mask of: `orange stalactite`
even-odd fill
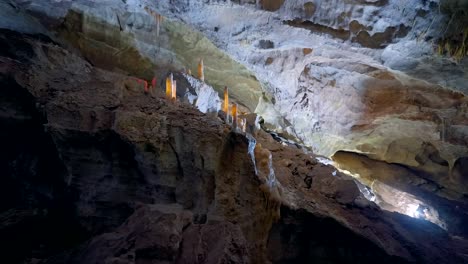
[[[166,78],[166,98],[169,99],[172,97],[172,75]]]
[[[204,81],[204,64],[203,59],[200,59],[200,61],[198,65],[198,78],[202,81]]]
[[[229,94],[228,89],[226,86],[224,89],[224,101],[223,110],[226,114],[226,121],[228,120],[229,112]]]
[[[235,103],[232,104],[232,110],[231,108],[232,114],[231,112],[232,118],[232,126],[235,128],[237,125],[237,104]]]

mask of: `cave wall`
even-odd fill
[[[318,153],[329,157],[339,150],[352,151],[366,155],[373,159],[408,166],[418,171],[422,179],[435,182],[444,189],[435,194],[450,199],[462,199],[467,189],[457,174],[459,169],[453,170],[455,162],[468,154],[466,139],[467,100],[466,95],[466,59],[460,61],[437,53],[437,39],[445,38],[443,34],[451,31],[450,15],[440,10],[438,1],[309,1],[314,5],[296,1],[285,1],[278,10],[264,12],[251,3],[227,5],[223,2],[206,3],[195,1],[185,11],[188,23],[201,31],[217,45],[249,68],[262,83],[265,93],[255,111],[265,119],[265,127],[275,131],[287,138],[295,138]],[[165,12],[172,13],[166,2],[161,2],[156,6]],[[435,162],[427,157],[435,153],[440,159]],[[231,34],[234,29],[239,33]]]
[[[260,263],[266,258],[258,253],[267,243],[266,238],[278,205],[259,192],[260,181],[253,176],[245,138],[227,133],[220,122],[211,120],[188,106],[177,107],[142,96],[141,89],[130,85],[125,75],[95,69],[93,65],[119,72],[124,70],[143,77],[151,76],[151,61],[138,56],[153,48],[145,46],[145,41],[152,42],[151,17],[135,6],[140,1],[128,1],[130,12],[114,13],[100,5],[92,6],[63,2],[56,6],[47,1],[42,7],[19,5],[33,13],[42,14],[47,7],[62,11],[42,18],[45,25],[56,30],[90,61],[85,61],[74,53],[58,48],[58,43],[41,44],[33,49],[24,48],[27,57],[34,53],[42,63],[32,65],[33,74],[16,76],[17,80],[37,101],[47,120],[39,125],[53,141],[40,146],[45,149],[54,145],[64,167],[58,184],[73,194],[73,218],[89,233],[97,236],[72,254],[59,256],[59,263],[76,258],[77,263],[95,257],[94,245],[111,245],[101,258],[112,258],[114,253],[125,251],[127,239],[150,232],[156,237],[169,240],[170,250],[163,249],[160,241],[142,242],[129,255],[121,254],[118,258],[188,259],[197,252],[179,256],[177,252],[184,237],[197,237],[196,233],[201,231],[200,240],[208,240],[210,232],[227,232],[234,242],[225,244],[229,250],[242,243],[237,252],[256,252],[251,258]],[[202,5],[198,2],[160,1],[155,7],[171,20],[165,22],[162,32],[175,39],[191,38],[179,48],[177,43],[170,47],[176,53],[161,57],[171,62],[157,69],[185,65],[199,49],[184,51],[185,45],[201,38],[202,48],[215,49],[208,39],[235,58],[235,63],[216,52],[212,64],[216,66],[212,73],[235,83],[244,78],[250,79],[234,89],[234,97],[253,110],[260,95],[258,84],[250,74],[254,72],[263,85],[263,108],[257,108],[271,128],[300,139],[319,153],[328,155],[346,147],[379,160],[404,164],[417,169],[427,182],[434,181],[443,188],[434,190],[435,195],[462,201],[465,190],[461,173],[465,172],[466,141],[465,137],[466,99],[462,93],[447,90],[432,79],[421,81],[409,75],[423,64],[408,51],[417,50],[419,55],[435,60],[437,67],[450,66],[445,72],[459,67],[443,58],[434,58],[429,46],[411,40],[398,43],[393,34],[374,49],[363,47],[352,41],[337,41],[326,34],[316,34],[316,25],[305,29],[301,19],[288,26],[294,20],[287,9],[288,0],[274,13],[254,9],[251,4],[242,6]],[[317,214],[329,215],[383,248],[380,236],[393,242],[384,252],[410,259],[424,252],[434,252],[436,262],[444,259],[447,249],[434,250],[433,245],[420,247],[410,232],[397,221],[365,203],[362,212],[357,202],[358,190],[351,180],[344,181],[332,178],[337,172],[330,168],[326,176],[312,184],[312,174],[291,171],[305,193],[299,195],[290,189],[286,201],[292,208],[298,204]],[[155,224],[146,218],[154,218],[164,226],[168,225],[167,219],[174,219],[170,235],[158,233],[158,224],[142,230],[135,226]],[[133,49],[126,46],[134,36],[122,32],[133,26],[144,30],[132,32],[143,40]],[[322,181],[328,185],[319,191],[321,198],[307,196],[309,189]],[[454,71],[450,85],[460,89],[464,71]],[[306,258],[328,260],[335,251],[328,249]],[[224,64],[236,64],[228,74],[217,72]],[[207,35],[206,40],[200,34],[175,20],[182,20]],[[363,213],[369,228],[360,227],[361,219],[350,215]],[[330,30],[335,22],[322,22],[318,30]],[[191,240],[203,253],[209,255],[209,249]],[[301,12],[315,13],[313,5],[308,4]],[[401,65],[397,59],[408,54],[408,63]],[[440,234],[437,226],[425,226],[426,230]],[[359,2],[363,7],[376,8],[375,3]],[[386,220],[372,226],[375,215]],[[288,184],[293,179],[280,174]],[[163,252],[160,256],[151,255],[150,251]],[[320,227],[335,228],[327,222]],[[239,263],[246,261],[234,253]],[[275,156],[282,149],[275,145]],[[362,241],[350,234],[351,241]],[[157,205],[140,207],[140,203]],[[394,65],[386,64],[395,57]],[[388,8],[382,3],[378,10]],[[239,64],[246,64],[247,72]],[[337,254],[340,260],[347,256]],[[277,237],[276,228],[271,235]],[[187,223],[194,225],[186,230]],[[455,260],[462,262],[462,255]]]

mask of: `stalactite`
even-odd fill
[[[231,116],[232,114],[232,125],[234,129],[237,127],[237,105],[235,102],[232,106],[231,111],[232,111]]]
[[[158,14],[157,15],[157,19],[156,17],[157,25],[157,37],[159,37],[160,33],[160,25],[163,20],[163,19],[162,15]]]
[[[204,64],[203,59],[200,59],[200,61],[198,65],[198,76],[201,81],[202,81],[206,80],[204,78]]]
[[[172,81],[173,77],[172,74],[166,78],[166,99],[171,99],[172,95]]]
[[[147,13],[148,13],[155,19],[156,23],[156,34],[158,38],[160,34],[160,25],[163,20],[163,16],[162,15],[155,12],[148,7],[147,6],[144,8]]]
[[[225,87],[224,90],[224,100],[223,111],[225,112],[226,116],[226,122],[228,122],[229,114],[229,92],[227,87]]]

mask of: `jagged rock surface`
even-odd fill
[[[145,95],[142,88],[124,76],[95,68],[74,54],[47,40],[3,30],[1,37],[2,45],[7,46],[1,57],[1,79],[3,84],[2,125],[8,124],[13,133],[3,138],[10,142],[22,142],[22,124],[34,126],[38,132],[27,136],[44,149],[40,151],[12,146],[8,156],[1,160],[10,185],[2,185],[2,194],[9,192],[19,197],[15,203],[5,199],[2,206],[2,245],[6,234],[15,234],[20,241],[34,237],[30,244],[9,244],[11,250],[5,255],[8,260],[29,257],[31,263],[88,263],[93,262],[134,263],[216,263],[227,261],[234,263],[265,263],[267,259],[275,263],[325,260],[332,257],[337,261],[361,261],[368,264],[385,257],[390,262],[423,261],[429,263],[463,263],[467,243],[463,240],[455,240],[435,225],[400,215],[382,211],[364,199],[352,179],[336,172],[333,167],[322,165],[301,150],[280,144],[263,131],[257,133],[256,162],[259,172],[257,177],[247,150],[249,141],[242,135],[230,132],[230,128],[215,117],[201,113],[190,105],[165,101],[158,90]],[[349,243],[363,243],[360,250],[342,243],[340,253],[334,252],[338,245],[301,237],[296,253],[285,250],[291,239],[281,233],[282,229],[295,230],[292,234],[298,234],[305,224],[304,219],[314,220],[317,227],[341,227]],[[278,183],[276,189],[266,189],[264,170],[271,152]],[[43,224],[31,227],[27,222],[43,219]],[[58,237],[47,237],[47,232],[54,232],[62,229]],[[280,202],[282,218],[276,223]],[[17,232],[24,227],[33,228],[29,231]],[[304,247],[316,249],[310,255]],[[50,171],[40,172],[47,163]],[[431,239],[431,244],[419,243]],[[81,245],[70,250],[72,245]]]

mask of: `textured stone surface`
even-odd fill
[[[266,120],[321,151],[332,153],[346,146],[369,156],[358,158],[351,154],[351,161],[359,162],[356,171],[364,168],[369,180],[375,178],[370,169],[382,168],[382,181],[403,180],[398,187],[434,204],[450,226],[448,233],[432,223],[381,210],[375,204],[364,199],[353,179],[343,175],[333,167],[321,164],[304,151],[277,141],[263,131],[256,132],[257,144],[254,151],[257,173],[247,152],[249,141],[244,135],[230,132],[231,128],[213,114],[202,114],[189,104],[164,101],[160,89],[146,93],[124,70],[115,60],[98,62],[108,45],[80,49],[90,60],[109,70],[98,69],[73,52],[44,37],[23,35],[7,31],[1,32],[0,79],[6,89],[2,90],[1,105],[2,146],[1,167],[7,174],[2,190],[0,241],[7,260],[52,263],[103,263],[186,263],[196,255],[195,263],[264,263],[269,260],[275,263],[327,262],[331,261],[373,263],[385,258],[391,263],[410,261],[424,263],[466,263],[467,243],[464,237],[465,153],[465,97],[461,93],[444,90],[435,84],[428,84],[387,68],[377,61],[380,52],[359,48],[282,25],[274,13],[254,10],[250,6],[207,6],[175,0],[170,8],[161,0],[162,11],[179,18],[178,11],[187,16],[213,40],[255,71],[265,84],[266,93],[260,109]],[[66,10],[85,10],[107,20],[115,14],[98,4],[90,6],[64,1],[57,5],[47,1],[40,8],[26,1],[19,1],[31,11],[55,10],[58,18],[66,17],[65,23],[48,16],[55,26],[86,31],[85,41],[93,40],[96,45],[130,41],[115,30],[119,22],[110,28],[93,20],[92,16],[83,18]],[[138,71],[148,69],[140,59],[133,61],[131,51],[125,58]],[[273,48],[260,52],[254,47],[265,38],[275,43]],[[144,14],[138,1],[127,0],[129,11]],[[380,159],[404,165],[402,170],[377,162]],[[253,26],[237,23],[239,17],[245,17]],[[206,13],[190,8],[191,4],[207,8]],[[80,41],[62,31],[62,35],[76,44]],[[222,37],[230,35],[232,43],[226,44]],[[390,48],[386,58],[395,58]],[[448,170],[453,172],[453,177],[445,177]],[[316,133],[308,137],[311,126]],[[339,238],[348,243],[333,242]],[[307,228],[308,221],[316,226]],[[364,6],[376,6],[363,1]]]

